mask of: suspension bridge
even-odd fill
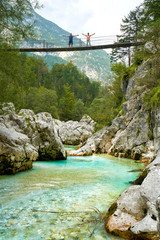
[[[25,41],[24,43],[17,48],[13,49],[14,51],[25,52],[59,52],[80,51],[94,50],[103,49],[124,48],[129,48],[133,46],[138,46],[143,44],[145,43],[139,42],[123,42],[119,41],[120,37],[121,36],[115,35],[111,35],[109,36],[91,37],[91,45],[89,46],[86,45],[86,38],[80,38],[74,37],[73,42],[73,46],[71,47],[68,46],[68,38],[61,36],[59,36],[59,38],[52,39],[49,41],[43,40],[45,39],[31,40]]]

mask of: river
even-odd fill
[[[91,156],[79,157],[69,156],[66,161],[42,162],[35,162],[31,170],[11,175],[0,176],[0,240],[21,240],[25,239],[30,240],[52,240],[59,239],[70,240],[74,239],[81,240],[102,240],[106,239],[111,240],[119,240],[123,238],[116,237],[106,234],[102,217],[102,212],[106,211],[112,202],[117,198],[120,193],[130,185],[129,182],[136,179],[139,173],[130,171],[132,170],[142,168],[143,165],[132,160],[115,158],[104,154]]]

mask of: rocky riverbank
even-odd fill
[[[29,110],[22,110],[16,115],[15,110],[13,103],[4,104],[6,103],[0,105],[0,174],[10,174],[26,170],[31,168],[34,161],[38,160],[42,160],[44,161],[49,160],[53,160],[66,159],[66,152],[60,138],[57,134],[54,123],[50,114],[48,113],[40,113],[35,115],[33,111]]]
[[[53,120],[49,113],[44,113],[34,114],[32,110],[24,109],[20,110],[18,114],[16,114],[14,105],[11,103],[4,103],[0,105],[0,174],[10,174],[30,169],[32,166],[33,162],[37,160],[41,161],[56,160],[61,160],[66,159],[67,155],[65,150],[63,144],[78,145],[82,144],[94,133],[95,129],[95,123],[90,117],[86,115],[82,117],[81,121],[72,121],[62,122],[56,119]]]
[[[142,240],[140,239],[149,240],[158,240],[159,238],[157,230],[157,223],[159,226],[159,220],[158,216],[160,215],[160,197],[159,199],[160,193],[160,151],[155,160],[147,166],[142,174],[143,176],[139,185],[135,185],[130,187],[120,195],[116,202],[113,203],[108,211],[108,214],[106,223],[106,227],[107,231],[113,234],[118,235],[124,238]]]
[[[111,146],[108,153],[121,157],[131,157],[134,159],[147,160],[149,164],[140,176],[134,183],[135,184],[122,193],[115,203],[113,203],[108,211],[108,214],[106,222],[106,230],[111,233],[128,239],[145,240],[158,240],[160,236],[160,187],[160,133],[159,129],[160,123],[160,109],[158,108],[147,109],[143,100],[144,94],[148,91],[147,86],[143,83],[148,82],[150,85],[153,79],[152,74],[154,70],[154,66],[152,60],[147,60],[143,65],[138,68],[134,76],[129,81],[127,85],[124,84],[123,90],[125,94],[126,101],[123,105],[123,110],[125,122],[124,131],[121,126],[111,141]]]

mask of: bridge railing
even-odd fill
[[[31,48],[60,48],[60,47],[64,48],[68,47],[68,45],[69,39],[65,37],[61,36],[59,38],[55,38],[48,41],[49,40],[41,39],[35,39],[37,40],[31,39],[27,40],[20,44],[20,47]],[[119,39],[119,36],[117,35],[112,35],[108,36],[99,36],[91,37],[90,44],[91,42],[91,46],[96,46],[109,44],[118,43]],[[85,37],[79,38],[75,37],[73,40],[73,46],[76,47],[85,47],[87,46],[87,42]]]

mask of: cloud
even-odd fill
[[[111,35],[115,35],[120,33],[120,23],[122,22],[122,18],[126,15],[138,5],[144,1],[142,0],[100,0],[96,1],[90,0],[48,0],[39,0],[45,7],[37,12],[41,15],[47,19],[52,21],[58,25],[62,28],[74,34],[78,34],[90,32],[90,33],[95,32],[99,36]]]

